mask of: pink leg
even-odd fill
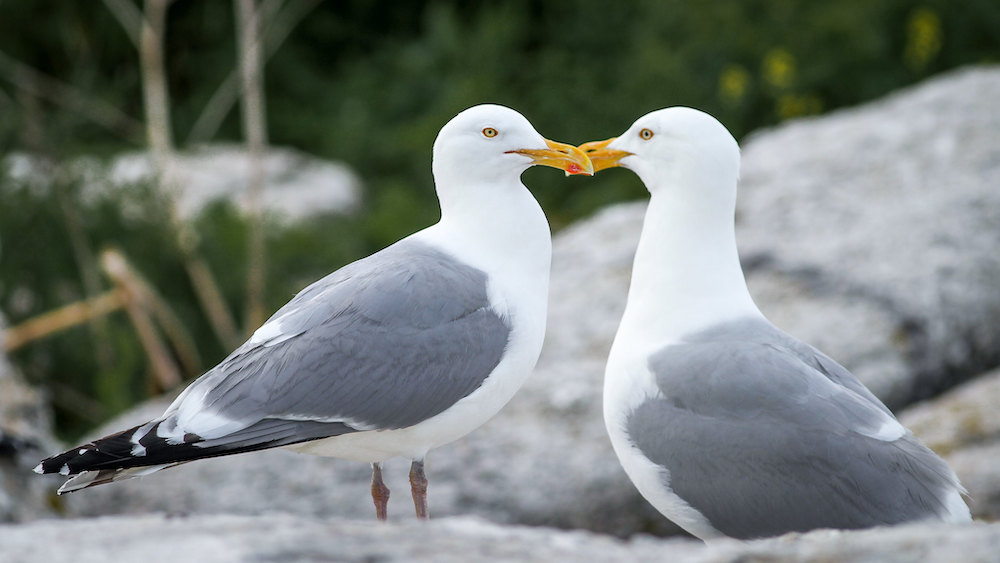
[[[382,476],[382,463],[376,462],[371,464],[373,471],[372,475],[371,492],[375,506],[377,519],[381,521],[387,521],[387,504],[390,494],[389,488],[384,484]]]
[[[411,492],[414,503],[417,518],[424,520],[428,518],[427,503],[426,495],[428,483],[424,471],[424,464],[423,460],[414,460],[411,465],[410,477]]]

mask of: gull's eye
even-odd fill
[[[653,131],[647,128],[643,128],[639,133],[640,138],[644,140],[650,140],[653,136]]]
[[[494,128],[490,127],[487,127],[482,130],[482,133],[485,137],[490,138],[496,137],[498,135],[498,131]]]

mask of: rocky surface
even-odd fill
[[[57,446],[51,435],[47,403],[41,395],[25,383],[4,354],[4,319],[0,315],[0,522],[11,522],[26,521],[53,514],[46,499],[52,494],[48,483],[40,483],[30,471],[40,456]]]
[[[939,397],[916,406],[901,414],[900,420],[930,446],[944,457],[955,470],[968,490],[973,512],[977,517],[989,520],[1000,520],[1000,435],[1000,370],[995,370],[960,386]]]
[[[1000,252],[1000,193],[995,184],[1000,168],[1000,67],[961,70],[867,105],[765,131],[744,143],[744,167],[738,215],[738,235],[751,289],[763,311],[779,326],[837,358],[896,408],[1000,365]],[[548,339],[537,371],[502,414],[467,438],[432,452],[427,461],[432,516],[472,515],[498,523],[586,529],[623,537],[677,531],[641,498],[621,471],[605,435],[600,406],[603,365],[624,304],[632,258],[645,206],[643,202],[614,206],[560,233],[555,239]],[[77,516],[163,512],[197,515],[170,522],[180,533],[189,529],[205,546],[216,540],[195,530],[216,530],[220,546],[266,545],[266,519],[202,516],[213,513],[256,515],[279,511],[290,525],[273,527],[285,552],[272,545],[260,553],[335,559],[337,544],[330,529],[372,532],[367,549],[395,550],[393,530],[416,538],[397,542],[412,560],[439,555],[414,543],[469,521],[413,529],[405,460],[389,461],[385,472],[391,489],[390,516],[401,527],[372,528],[367,466],[272,451],[192,463],[147,477],[60,497],[66,514]],[[610,561],[624,548],[630,560],[647,558],[646,541],[658,555],[676,547],[678,560],[707,561],[747,558],[859,560],[964,560],[998,552],[996,526],[904,528],[847,534],[824,532],[729,547],[754,551],[637,539],[625,545],[602,536]],[[932,404],[918,406],[903,420],[948,458],[970,490],[976,517],[996,518],[1000,483],[990,472],[1000,452],[988,396],[997,386],[992,375],[975,380]],[[502,527],[478,522],[468,544],[454,543],[456,554],[481,553],[482,533],[532,547],[532,541],[580,541],[582,553],[600,553],[583,539],[594,536]],[[142,516],[104,521],[149,537],[163,517]],[[165,404],[149,404],[104,428],[109,432],[160,413]],[[122,550],[157,545],[154,538],[121,540]],[[34,524],[37,534],[58,534],[59,522]],[[65,523],[80,538],[97,523]],[[296,541],[296,534],[316,535],[315,543]],[[96,540],[83,539],[83,549],[98,549]],[[493,558],[517,557],[496,551]]]
[[[743,255],[826,300],[863,305],[876,318],[874,328],[850,311],[831,327],[828,315],[788,327],[847,362],[890,405],[900,406],[929,396],[1000,363],[1000,292],[996,291],[1000,273],[1000,195],[996,182],[1000,173],[1000,71],[994,66],[956,72],[895,94],[877,102],[824,117],[798,121],[754,136],[744,144],[738,235]],[[889,320],[892,331],[882,332],[879,319]],[[868,347],[859,335],[876,340]]]
[[[477,432],[460,441],[431,452],[427,461],[430,512],[435,517],[471,514],[497,522],[588,529],[626,537],[638,531],[671,534],[681,531],[662,517],[642,499],[621,470],[605,436],[601,417],[585,409],[571,414],[557,406],[538,413],[538,404],[517,403]],[[334,516],[368,520],[375,518],[369,490],[371,474],[368,465],[341,460],[321,458],[279,450],[269,451],[204,460],[139,478],[58,497],[56,501],[67,515],[78,517],[156,512],[253,514],[280,511],[324,517]],[[385,479],[392,492],[389,503],[390,518],[402,520],[415,519],[407,478],[409,461],[395,459],[385,463]],[[106,425],[95,436],[137,424],[160,414],[169,402],[156,400]],[[59,476],[46,476],[52,487],[62,482]],[[580,507],[601,507],[591,511]]]
[[[16,527],[0,526],[0,542],[5,562],[15,563],[70,559],[76,563],[115,561],[143,561],[147,563],[199,562],[392,561],[445,563],[475,561],[545,562],[560,561],[600,561],[604,562],[665,561],[693,563],[744,561],[794,562],[817,561],[907,563],[912,562],[994,562],[1000,549],[1000,524],[976,524],[957,527],[942,525],[919,525],[854,532],[824,530],[750,542],[722,540],[704,544],[697,540],[661,539],[644,536],[625,541],[586,532],[498,525],[473,517],[446,518],[426,523],[409,522],[384,524],[338,519],[321,519],[282,514],[270,514],[259,516],[179,516],[149,515],[130,518],[114,517],[69,521],[42,521]]]
[[[361,196],[361,182],[351,169],[342,164],[321,159],[290,148],[271,146],[264,158],[265,184],[261,199],[262,207],[278,216],[292,220],[323,213],[349,213],[357,209]],[[248,204],[246,193],[249,183],[249,160],[244,147],[230,144],[210,144],[179,152],[176,157],[179,192],[177,196],[178,210],[182,216],[191,217],[209,203],[221,199],[230,200],[245,211]],[[124,185],[151,181],[155,168],[149,152],[137,151],[118,155],[106,163],[91,157],[76,158],[53,172],[85,179],[85,194],[102,189],[105,184]],[[51,181],[42,160],[27,154],[15,153],[4,157],[3,166],[14,180],[33,182],[44,189]]]

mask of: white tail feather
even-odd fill
[[[56,491],[59,495],[98,485],[126,479],[144,476],[179,464],[180,463],[168,463],[158,465],[128,468],[91,471],[85,471],[69,479]]]

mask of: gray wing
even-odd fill
[[[346,267],[309,286],[265,323],[248,342],[187,388],[162,417],[46,459],[38,467],[39,472],[78,475],[60,488],[60,493],[136,476],[166,467],[196,459],[264,449],[363,430],[404,428],[440,413],[478,388],[500,362],[512,327],[490,307],[486,275],[427,245],[405,240]]]
[[[689,336],[686,341],[692,343],[756,343],[777,349],[797,359],[816,372],[812,375],[821,375],[874,406],[889,416],[893,416],[891,411],[863,384],[844,367],[815,348],[783,332],[765,319],[747,318],[722,324]]]
[[[832,361],[801,342],[787,348],[788,335],[772,333],[765,327],[728,326],[655,353],[649,362],[663,395],[642,403],[628,418],[627,432],[641,452],[669,472],[667,485],[722,532],[732,537],[751,538],[825,527],[849,529],[902,522],[945,514],[945,494],[959,486],[945,463],[898,425],[887,409],[870,394],[854,390],[862,386],[843,367],[823,368]]]
[[[406,428],[437,414],[478,388],[499,362],[508,342],[510,325],[489,306],[486,275],[425,244],[404,241],[350,265],[309,286],[278,312],[246,343],[188,389],[172,408],[180,428],[203,437],[241,438],[240,433],[256,433],[255,424],[262,419],[332,423],[329,436],[353,430]],[[221,423],[218,432],[198,433],[198,420],[215,422],[213,414],[235,424]],[[185,412],[186,404],[196,405],[210,416]],[[324,433],[313,424],[311,434]],[[292,435],[295,427],[284,425]]]

